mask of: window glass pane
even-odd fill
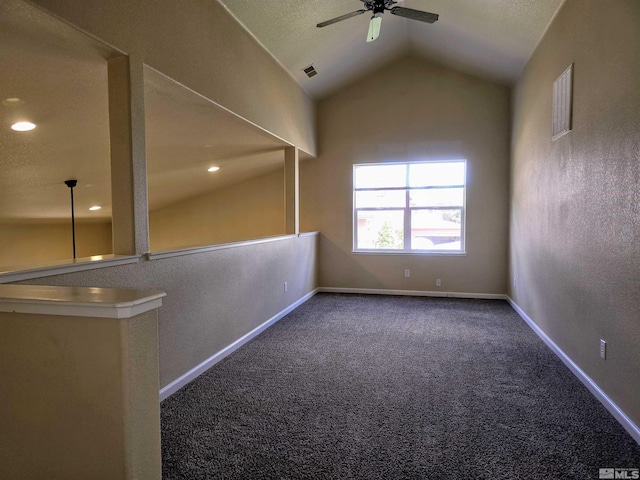
[[[410,187],[432,186],[453,185],[465,185],[465,162],[432,162],[430,163],[410,164]]]
[[[410,205],[412,206],[463,206],[464,190],[463,188],[437,188],[433,189],[410,190]]]
[[[426,250],[461,251],[461,227],[462,209],[449,209],[443,210],[437,209],[421,209],[411,211],[412,224],[411,225],[411,249]]]
[[[393,164],[391,165],[368,165],[356,166],[354,170],[354,184],[355,188],[401,187],[406,186],[406,164]]]
[[[401,251],[404,247],[404,214],[403,210],[396,210],[392,211],[358,211],[356,217],[357,227],[357,249],[380,249],[391,250],[396,249]]]
[[[374,208],[397,207],[405,208],[406,204],[406,190],[368,190],[364,191],[356,191],[356,208]]]

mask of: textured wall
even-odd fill
[[[594,0],[568,0],[558,14],[526,67],[514,93],[514,106],[512,152],[511,277],[517,280],[510,294],[526,312],[626,413],[636,424],[640,425],[640,265],[640,97],[640,1],[626,0],[604,3]],[[573,131],[555,141],[551,141],[552,82],[574,62],[574,94]],[[605,362],[599,357],[599,338],[608,341],[608,356]]]
[[[135,254],[148,253],[148,231],[143,70],[146,64],[310,154],[315,154],[315,105],[283,68],[215,1],[133,0],[33,0],[35,4],[127,54],[129,62],[131,135],[132,163],[123,164],[111,177],[129,179],[117,183],[111,198],[133,198],[133,222],[116,231],[116,238],[127,235],[129,226],[135,227]],[[275,242],[153,261],[141,261],[136,264],[31,280],[31,284],[86,286],[153,287],[167,292],[168,296],[159,316],[160,366],[160,385],[164,386],[313,290],[316,285],[316,236],[280,240]],[[289,292],[283,292],[283,281],[289,281]]]
[[[14,224],[0,225],[0,271],[6,267],[44,263],[54,260],[64,260],[72,257],[72,242],[71,227],[70,223],[42,224]],[[76,253],[78,258],[112,253],[111,223],[92,223],[76,222]]]
[[[319,158],[301,163],[301,227],[303,231],[320,230],[320,285],[330,287],[373,288],[411,290],[436,290],[435,279],[442,278],[442,291],[490,293],[505,293],[507,289],[509,118],[509,89],[409,57],[397,61],[318,105]],[[467,254],[463,256],[389,255],[352,254],[352,167],[355,163],[466,158],[468,171],[466,241]],[[411,278],[404,278],[404,268],[411,268]]]
[[[160,387],[165,386],[287,307],[316,287],[316,250],[317,236],[301,236],[253,245],[241,246],[208,252],[150,261],[144,261],[134,264],[36,279],[21,283],[43,285],[117,287],[164,290],[167,294],[159,311]],[[284,293],[283,284],[288,281],[288,291]]]
[[[199,196],[150,212],[150,235],[151,251],[155,252],[187,247],[219,244],[284,234],[284,170],[281,170]]]
[[[121,319],[0,312],[0,374],[3,390],[0,413],[3,434],[0,438],[0,474],[3,479],[27,479],[44,478],[108,480],[156,480],[161,477],[160,410],[157,400],[158,384],[157,314],[155,310],[130,318]]]
[[[290,76],[227,12],[217,1],[131,0],[34,0],[31,2],[42,7],[129,55],[135,77],[141,74],[144,63],[289,142],[307,153],[315,154],[314,104]]]

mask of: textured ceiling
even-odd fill
[[[110,53],[100,45],[58,21],[41,14],[34,14],[34,9],[20,2],[2,1],[0,5],[0,137],[0,220],[14,219],[67,218],[70,211],[69,190],[63,182],[68,179],[79,179],[75,191],[81,216],[89,216],[88,206],[97,204],[108,206],[96,215],[109,215],[110,184],[107,81],[106,57]],[[36,124],[38,128],[29,132],[15,132],[9,128],[15,121],[27,120]],[[7,98],[19,98],[20,102],[16,104],[7,103]]]
[[[65,24],[20,1],[2,0],[0,4],[0,154],[0,223],[15,223],[66,220],[70,218],[70,192],[64,180],[78,179],[74,194],[76,218],[103,220],[111,217],[110,148],[108,111],[107,58],[117,53]],[[150,210],[283,167],[285,143],[147,67],[145,71],[146,142]],[[9,126],[24,119],[36,123],[37,129],[27,132],[14,132]],[[221,167],[219,172],[209,173],[206,168],[213,165]],[[103,206],[99,211],[88,211],[93,204]],[[6,102],[11,98],[20,98],[18,103]]]
[[[370,14],[365,14],[322,28],[314,27],[318,23],[362,8],[361,0],[219,0],[253,35],[299,82],[314,97],[321,98],[397,56],[412,53],[455,68],[461,71],[507,84],[513,84],[563,0],[404,0],[401,6],[438,13],[440,17],[436,23],[428,24],[384,13],[380,38],[370,43],[365,42]],[[301,70],[311,63],[316,67],[319,74],[309,80]]]
[[[111,215],[108,108],[106,59],[116,53],[74,29],[19,0],[0,1],[0,107],[0,222],[69,219],[69,190],[63,182],[74,177],[78,182],[75,194],[77,217],[103,219]],[[396,56],[414,53],[473,74],[512,83],[563,0],[404,0],[403,6],[436,12],[441,19],[432,25],[385,14],[380,38],[373,43],[365,43],[368,19],[366,14],[318,30],[316,23],[362,8],[360,0],[220,0],[292,74],[308,92],[319,99]],[[283,165],[282,142],[148,68],[145,73],[146,89],[149,202],[152,209],[248,178]],[[20,120],[29,120],[39,125],[35,131],[20,133],[10,130],[10,124]],[[313,62],[320,74],[309,80],[300,70]],[[213,163],[221,167],[220,173],[209,174],[205,168]],[[19,104],[2,103],[7,98],[21,98]],[[89,212],[90,205],[102,205],[100,212]]]
[[[287,144],[241,119],[152,69],[147,67],[145,71],[145,97],[147,161],[149,200],[149,209],[153,210],[209,191],[227,186],[261,175],[278,168],[284,168],[284,148]],[[214,173],[206,172],[211,165],[221,169]]]

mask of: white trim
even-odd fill
[[[26,266],[22,268],[18,266],[15,270],[11,270],[0,272],[0,284],[58,275],[122,265],[137,263],[141,257],[137,255],[133,256],[103,255],[101,256],[64,260],[47,264]]]
[[[222,244],[173,250],[162,252],[151,252],[146,255],[149,260],[155,260],[180,256],[203,253],[233,248],[242,247],[291,239],[299,237],[314,236],[319,234],[319,232],[308,232],[310,233],[294,234],[270,237],[245,241]]]
[[[427,291],[405,290],[379,289],[352,288],[334,287],[319,287],[318,292],[335,293],[370,294],[381,295],[416,296],[463,298],[486,299],[494,299],[507,300],[507,295],[503,294],[479,293],[455,292]]]
[[[468,254],[463,251],[447,251],[425,250],[400,250],[396,251],[388,250],[366,250],[362,249],[360,250],[352,250],[352,253],[356,255],[411,255],[434,256],[465,256]]]
[[[124,319],[133,317],[161,307],[162,303],[161,298],[148,298],[141,300],[141,303],[132,302],[110,305],[74,304],[73,302],[63,303],[35,302],[26,303],[14,302],[0,302],[0,312],[21,313],[63,316],[73,316],[99,318]]]
[[[356,254],[395,255],[416,255],[433,256],[466,255],[466,230],[467,188],[467,158],[443,159],[432,158],[427,160],[380,162],[352,164],[352,210],[353,238],[352,253]],[[461,163],[464,167],[464,180],[462,184],[434,186],[436,188],[463,188],[463,198],[462,205],[442,206],[438,207],[432,206],[412,207],[410,203],[410,191],[429,187],[417,187],[411,186],[411,165],[441,164],[445,163]],[[460,236],[460,250],[424,249],[411,249],[411,236],[406,233],[412,230],[411,222],[413,210],[427,210],[432,208],[445,209],[459,209],[461,213]],[[358,212],[375,212],[394,211],[403,211],[404,239],[404,245],[402,249],[392,249],[358,248]],[[356,187],[356,172],[359,167],[384,167],[386,166],[403,166],[405,171],[405,181],[403,186],[371,187]],[[372,191],[374,190],[384,190],[405,191],[406,199],[404,207],[393,207],[389,206],[379,207],[356,207],[356,199],[358,191]]]
[[[536,324],[513,299],[507,296],[507,300],[513,308],[528,325],[563,362],[572,372],[587,388],[603,405],[636,441],[640,444],[640,429],[592,379]]]
[[[162,306],[162,297],[167,296],[165,292],[154,290],[146,290],[82,287],[47,286],[31,285],[0,285],[0,312],[11,313],[20,313],[59,316],[72,316],[121,319],[136,316],[158,308]]]
[[[161,389],[159,393],[160,401],[164,400],[213,366],[220,361],[235,351],[299,306],[315,295],[319,289],[315,289],[302,297],[263,323],[210,357]]]

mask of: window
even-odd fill
[[[466,160],[450,161],[372,164],[354,165],[354,252],[412,253],[464,253]]]

